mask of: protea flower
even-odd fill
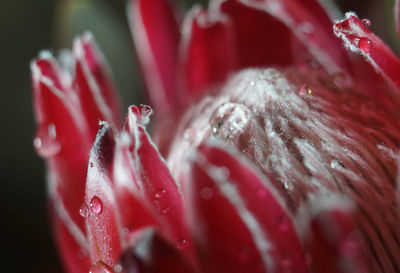
[[[334,22],[316,0],[212,0],[208,10],[195,6],[180,23],[166,0],[133,0],[128,10],[138,56],[141,63],[151,106],[131,106],[123,123],[114,86],[103,59],[90,34],[85,34],[75,40],[71,56],[60,66],[49,53],[43,53],[32,64],[35,111],[39,130],[34,142],[39,154],[47,160],[50,202],[56,239],[67,272],[196,272],[200,273],[281,272],[400,272],[400,233],[397,185],[400,132],[399,112],[400,98],[400,62],[388,47],[369,30],[369,21],[348,12],[342,21]],[[151,138],[148,127],[153,107],[155,114]]]

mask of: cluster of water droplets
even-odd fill
[[[57,138],[57,133],[56,126],[52,123],[51,123],[46,126],[45,125],[39,126],[39,130],[38,130],[33,143],[36,150],[38,154],[45,158],[53,156],[60,152],[61,149],[61,145]]]
[[[102,213],[103,209],[103,205],[101,200],[97,195],[93,196],[89,203],[89,206],[87,206],[84,202],[80,208],[79,212],[82,217],[87,217],[91,211],[94,215],[99,215]]]

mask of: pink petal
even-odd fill
[[[167,0],[131,0],[131,5],[128,11],[128,15],[130,15],[130,23],[138,57],[141,64],[147,88],[148,94],[151,104],[157,111],[155,111],[161,115],[169,111],[178,103],[179,97],[176,86],[176,75],[178,55],[179,31],[172,9]]]
[[[122,256],[122,264],[126,273],[187,273],[194,272],[191,268],[189,264],[173,245],[171,245],[167,242],[153,229],[143,230],[139,236],[127,249]]]
[[[214,146],[200,146],[198,155],[193,167],[192,174],[193,186],[191,194],[193,210],[191,213],[194,219],[193,224],[196,240],[202,260],[205,265],[205,272],[308,272],[306,261],[295,229],[292,222],[291,218],[266,182],[264,181],[245,164],[222,149]]]
[[[337,199],[332,202],[329,196],[308,205],[310,206],[311,212],[307,219],[302,219],[307,222],[303,226],[303,238],[306,250],[309,255],[309,261],[312,272],[319,273],[349,273],[376,272],[371,267],[368,269],[364,254],[364,246],[356,227],[354,211],[350,206],[345,204],[349,203],[345,200]]]
[[[334,31],[337,37],[341,38],[345,46],[352,51],[363,56],[375,69],[375,70],[383,75],[395,85],[400,88],[400,61],[396,56],[378,37],[374,35],[354,13],[346,13],[345,19],[336,23],[334,27]]]
[[[182,72],[186,81],[185,86],[187,90],[185,94],[186,99],[190,100],[200,97],[205,88],[223,82],[231,71],[236,70],[237,64],[237,54],[235,46],[234,33],[233,27],[228,18],[222,16],[218,17],[213,16],[196,5],[188,15],[184,23],[184,35],[182,43],[182,59],[183,63]]]
[[[184,209],[181,195],[173,178],[170,173],[168,168],[155,146],[151,141],[143,125],[136,123],[143,118],[137,115],[137,108],[134,106],[129,109],[126,128],[131,135],[133,142],[131,146],[132,168],[134,170],[141,196],[149,205],[152,209],[155,215],[159,217],[161,224],[161,234],[180,247],[187,256],[193,258],[193,248],[184,217]]]
[[[115,144],[114,137],[108,123],[103,123],[100,128],[91,152],[86,183],[85,204],[83,205],[87,212],[85,215],[91,254],[92,262],[96,262],[100,261],[112,268],[116,263],[122,251],[121,238],[122,240],[121,227],[119,221],[119,212],[110,180],[110,169],[112,166],[112,162]]]
[[[74,53],[76,60],[74,86],[79,97],[83,112],[87,120],[88,125],[91,130],[91,135],[94,137],[97,131],[99,121],[106,121],[119,127],[121,120],[119,103],[115,88],[108,71],[104,60],[91,35],[87,33],[74,41]]]

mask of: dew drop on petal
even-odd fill
[[[114,267],[114,271],[115,273],[119,273],[122,272],[123,267],[122,266],[121,264],[116,264]]]
[[[153,196],[154,200],[157,200],[162,198],[163,196],[164,194],[165,196],[166,190],[164,189],[159,189],[161,190],[157,190],[154,194]]]
[[[99,261],[90,268],[89,273],[114,273],[112,269],[103,263],[104,262]]]
[[[340,243],[340,249],[343,257],[353,257],[353,258],[358,256],[359,250],[358,244],[355,241],[351,239],[348,239],[341,242]]]
[[[162,212],[163,215],[168,215],[170,212],[171,208],[169,207],[167,207],[163,209]]]
[[[213,191],[212,189],[208,187],[205,187],[201,190],[200,195],[203,199],[210,199],[213,195]]]
[[[363,52],[368,53],[370,52],[371,46],[371,42],[368,38],[362,37],[359,40],[358,44],[358,48],[362,50]]]
[[[82,204],[79,210],[80,215],[83,217],[87,217],[89,215],[89,211],[87,206],[86,204]]]
[[[186,239],[178,239],[177,244],[176,242],[176,247],[181,250],[187,247],[188,243]]]
[[[301,96],[310,95],[312,94],[312,90],[309,86],[305,85],[301,87],[299,91],[299,93]]]
[[[292,264],[291,259],[291,255],[288,253],[284,253],[281,258],[280,263],[282,268],[286,269],[290,268]]]
[[[47,126],[39,126],[39,130],[38,130],[33,143],[36,150],[38,154],[44,157],[50,157],[56,155],[61,149],[61,144],[58,142],[57,137],[56,128],[54,124],[50,124]]]
[[[278,219],[279,223],[279,228],[281,232],[286,232],[288,231],[290,227],[289,220],[287,217],[288,216],[282,216]]]
[[[361,20],[365,27],[369,28],[371,26],[371,22],[368,18],[364,18]]]
[[[90,210],[93,213],[97,215],[98,215],[102,212],[103,208],[102,202],[101,201],[99,197],[95,196],[93,196],[89,204]]]

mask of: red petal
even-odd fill
[[[235,46],[233,27],[228,18],[220,16],[216,17],[197,6],[188,14],[184,24],[184,35],[182,47],[182,56],[183,62],[182,73],[184,73],[185,82],[187,90],[185,94],[186,99],[191,99],[200,97],[205,88],[224,81],[230,72],[236,69],[237,65],[237,54]]]
[[[64,220],[52,209],[52,217],[53,227],[56,237],[58,247],[62,261],[67,272],[82,273],[87,273],[91,264],[87,251],[87,249],[76,241],[76,234],[74,235],[71,234],[71,229],[67,227]]]
[[[145,128],[137,123],[138,117],[135,112],[131,107],[127,117],[128,123],[127,128],[132,136],[132,139],[136,142],[131,145],[131,150],[133,161],[133,169],[134,169],[141,195],[153,210],[155,214],[159,216],[162,224],[161,231],[164,236],[171,240],[174,244],[181,245],[182,251],[192,258],[193,253],[193,249],[185,221],[183,204],[181,195],[174,180],[169,171],[163,159],[145,131]]]
[[[236,40],[235,42],[238,48],[239,60],[239,64],[241,68],[260,66],[275,66],[273,65],[283,66],[291,64],[293,61],[291,41],[292,41],[292,35],[289,29],[280,21],[266,12],[249,7],[241,2],[236,0],[228,0],[221,3],[219,9],[230,17],[234,26]],[[217,13],[220,11],[214,11]]]
[[[122,256],[122,264],[126,273],[187,273],[194,272],[181,254],[173,246],[168,243],[153,230],[149,229],[150,230],[145,230],[141,233],[139,238],[132,243]]]
[[[193,185],[192,193],[194,222],[196,238],[205,267],[205,272],[308,272],[305,258],[295,229],[289,215],[265,182],[245,164],[222,149],[210,146],[200,146],[200,154],[194,164],[192,173]]]
[[[248,53],[254,61],[249,65],[263,65],[267,64],[280,65],[287,65],[293,62],[291,55],[292,49],[292,45],[296,44],[297,40],[292,38],[292,33],[306,47],[309,52],[317,58],[329,72],[339,72],[343,70],[347,71],[348,67],[348,61],[345,53],[335,37],[333,35],[328,27],[328,23],[329,19],[326,14],[316,1],[311,0],[307,1],[307,4],[302,1],[284,0],[286,1],[270,0],[245,0],[241,1],[233,0],[224,0],[221,5],[221,9],[231,15],[234,21],[238,21],[237,29],[241,30],[238,37],[241,51]],[[256,63],[264,59],[268,61],[267,57],[274,58],[272,63]],[[257,48],[251,44],[258,44]],[[293,54],[298,55],[298,51]]]
[[[276,272],[308,272],[304,254],[295,228],[292,221],[291,216],[284,207],[284,203],[272,189],[273,185],[262,180],[251,168],[223,149],[215,146],[200,146],[199,150],[213,166],[219,168],[226,168],[229,172],[227,183],[231,183],[237,189],[238,193],[243,200],[248,210],[258,222],[269,241],[271,248],[268,253],[275,264],[274,267]]]
[[[130,23],[138,57],[141,64],[151,104],[157,111],[156,112],[161,115],[170,110],[178,103],[178,95],[176,85],[176,75],[178,55],[179,31],[172,9],[167,0],[131,0],[131,6],[128,11],[131,16]]]
[[[86,221],[89,241],[91,245],[91,256],[93,262],[101,261],[112,268],[116,263],[122,251],[121,241],[122,237],[120,233],[121,229],[119,221],[119,213],[111,183],[109,179],[109,171],[112,165],[113,156],[115,144],[114,137],[108,124],[104,123],[100,128],[91,152],[86,184],[85,201],[84,207],[88,212],[86,217]]]
[[[147,226],[156,226],[160,224],[153,213],[151,209],[149,209],[146,202],[140,194],[140,190],[135,170],[133,167],[133,159],[130,152],[131,142],[127,133],[123,132],[117,142],[116,150],[114,160],[113,173],[114,171],[113,179],[115,195],[119,206],[121,225],[125,230],[124,234],[125,236],[124,240],[129,241],[130,237],[135,234],[136,231]]]
[[[49,183],[50,195],[58,195],[51,197],[60,199],[63,202],[67,212],[75,223],[84,231],[84,225],[83,220],[79,215],[79,208],[83,200],[83,196],[89,148],[90,147],[89,140],[86,133],[85,124],[76,116],[79,112],[76,107],[72,104],[67,92],[56,88],[61,86],[61,81],[59,75],[59,71],[55,61],[50,58],[36,60],[32,66],[32,73],[34,92],[34,102],[36,119],[38,124],[38,129],[34,144],[39,154],[46,157],[49,169],[50,179]]]
[[[346,13],[345,19],[336,23],[334,27],[334,31],[337,36],[342,39],[343,43],[348,49],[361,55],[380,73],[392,82],[395,86],[400,87],[400,61],[396,56],[378,37],[374,35],[354,13]]]
[[[318,273],[352,273],[377,272],[366,266],[366,262],[364,254],[364,247],[359,234],[355,225],[355,217],[352,209],[346,200],[335,198],[325,197],[321,200],[311,202],[308,207],[311,208],[311,215],[307,216],[301,221],[306,221],[303,226],[303,237],[306,250],[310,257],[310,265],[313,272]],[[303,211],[300,217],[304,217]]]
[[[114,85],[106,68],[106,64],[91,35],[88,33],[74,41],[74,53],[76,60],[76,70],[74,86],[78,94],[81,105],[91,131],[91,135],[94,137],[97,131],[99,121],[106,121],[117,126],[121,123],[120,109],[118,100]]]

